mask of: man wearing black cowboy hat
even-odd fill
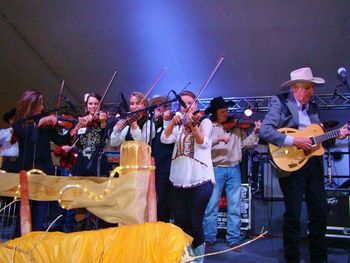
[[[19,172],[18,153],[19,149],[18,148],[18,143],[13,141],[11,141],[11,139],[13,135],[13,130],[10,126],[10,128],[0,130],[0,144],[2,145],[1,150],[1,155],[3,159],[3,161],[1,169],[6,171],[9,172]],[[14,118],[16,113],[16,109],[14,108],[4,114],[3,117],[3,121],[11,125],[13,124]]]
[[[242,157],[242,149],[252,147],[258,143],[258,131],[261,123],[256,121],[255,125],[254,132],[247,137],[245,132],[239,128],[232,128],[229,130],[225,130],[223,124],[228,120],[228,107],[236,105],[233,101],[226,101],[221,97],[216,97],[210,102],[210,106],[204,111],[208,114],[211,113],[211,118],[213,122],[212,147],[212,159],[214,170],[216,183],[210,200],[205,213],[204,225],[205,239],[208,245],[216,242],[219,201],[222,193],[225,187],[227,202],[227,230],[226,238],[227,242],[230,247],[234,246],[241,242],[240,231],[241,218],[240,214],[241,184],[241,175],[240,164]]]

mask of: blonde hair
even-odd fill
[[[145,94],[142,93],[137,91],[135,91],[131,93],[130,98],[133,96],[137,98],[138,103],[141,103],[139,102],[143,101],[143,105],[146,107],[148,107],[148,100],[146,96],[145,98]]]

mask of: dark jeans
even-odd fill
[[[47,223],[47,219],[49,210],[49,202],[45,201],[38,201],[32,200],[31,202],[31,206],[32,226],[32,230],[35,231],[46,231],[47,226],[48,227]]]
[[[58,215],[62,214],[62,217],[56,221],[56,229],[63,232],[67,233],[74,232],[76,224],[75,218],[76,210],[74,209],[68,210],[64,209],[60,206],[58,202],[56,204],[56,210]],[[67,169],[61,168],[59,168],[60,176],[69,176],[71,175],[71,171]]]
[[[194,248],[204,243],[204,236],[203,223],[204,215],[205,211],[213,190],[213,185],[210,181],[201,185],[195,187],[189,188],[174,188],[175,206],[175,224],[181,228],[185,232],[194,238],[192,246]]]
[[[325,235],[327,224],[327,205],[326,194],[324,186],[324,176],[321,172],[322,170],[316,157],[313,157],[299,170],[284,178],[280,178],[279,181],[284,196],[285,208],[283,228],[283,237],[285,258],[287,262],[300,262],[300,256],[299,246],[300,240],[300,217],[303,198],[305,196],[308,212],[308,227],[309,233],[308,237],[310,257],[310,262],[325,262],[327,257],[327,248],[325,240]]]
[[[19,170],[20,166],[19,159],[17,158],[11,159],[7,157],[3,157],[3,161],[1,169],[7,172],[12,173],[18,173],[20,169]]]
[[[157,204],[157,217],[158,221],[166,222],[170,222],[169,221],[172,215],[171,214],[172,209],[173,205],[173,187],[169,179],[169,173],[158,173],[160,174],[156,174],[156,182]]]

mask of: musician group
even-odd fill
[[[242,149],[251,148],[258,144],[259,138],[277,146],[294,146],[307,152],[312,152],[314,145],[308,137],[295,137],[281,132],[277,129],[287,127],[302,130],[314,123],[321,124],[318,114],[317,105],[310,101],[316,87],[326,82],[321,78],[314,77],[310,68],[301,68],[290,72],[290,80],[282,84],[284,93],[272,96],[270,108],[262,122],[256,121],[250,135],[237,122],[229,127],[225,125],[229,117],[228,108],[235,104],[231,101],[226,101],[221,97],[214,98],[204,112],[197,110],[198,104],[196,94],[186,89],[179,94],[180,101],[178,111],[173,111],[165,96],[159,96],[148,99],[142,92],[132,92],[129,98],[129,112],[122,114],[113,114],[112,118],[101,110],[101,95],[94,93],[88,94],[85,101],[85,115],[78,118],[70,130],[60,126],[61,120],[57,114],[44,114],[43,104],[44,100],[43,95],[37,91],[25,91],[20,99],[17,108],[4,114],[4,119],[12,128],[0,130],[3,161],[2,169],[12,173],[37,168],[50,175],[55,174],[55,168],[52,161],[50,146],[51,141],[58,145],[54,153],[60,157],[60,175],[65,176],[107,176],[110,170],[103,148],[107,142],[112,146],[119,146],[125,141],[139,140],[151,144],[155,164],[158,220],[166,222],[173,222],[185,232],[194,238],[192,245],[195,255],[203,255],[206,247],[216,243],[219,200],[225,189],[227,202],[227,245],[231,247],[239,245],[242,241],[240,229],[241,170]],[[299,244],[300,240],[300,216],[302,200],[306,200],[308,212],[308,235],[310,258],[311,262],[327,262],[327,247],[325,243],[327,208],[323,169],[322,156],[312,156],[300,169],[290,172],[283,171],[279,181],[284,196],[285,210],[283,224],[284,255],[287,262],[300,262]],[[46,230],[44,220],[48,207],[46,202],[32,201],[32,226],[34,231]],[[73,231],[75,227],[74,210],[63,217],[62,230],[68,232]],[[349,135],[348,124],[338,130],[337,138],[342,139]],[[151,119],[149,109],[152,109]]]

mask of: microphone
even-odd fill
[[[349,85],[347,81],[347,70],[343,67],[342,67],[338,69],[337,73],[339,77],[347,89],[350,91],[350,89]]]
[[[65,100],[69,108],[75,113],[79,112],[78,111],[75,105],[67,98],[65,98]]]
[[[174,90],[171,90],[171,91],[174,95],[181,106],[186,109],[187,107],[186,103],[182,100],[181,96],[177,94]]]
[[[342,78],[342,80],[345,80],[347,77],[347,71],[344,67],[340,67],[342,68],[339,68],[337,72],[338,76]]]
[[[123,108],[124,112],[129,112],[130,110],[128,106],[128,104],[125,98],[123,93],[122,92],[120,93],[122,102],[121,103],[122,106],[121,107]]]

